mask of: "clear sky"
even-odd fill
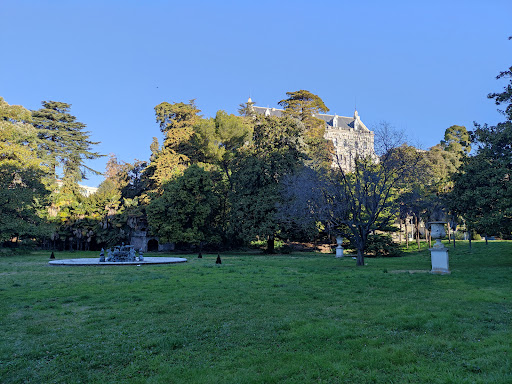
[[[152,109],[162,101],[176,102],[194,99],[205,117],[213,116],[221,109],[233,114],[250,95],[258,106],[276,107],[287,91],[306,89],[320,96],[333,114],[353,116],[355,104],[362,120],[370,129],[383,121],[405,131],[413,144],[426,149],[438,143],[449,126],[456,124],[472,129],[474,122],[494,124],[502,119],[487,93],[502,90],[505,83],[494,78],[512,65],[512,23],[512,0],[348,1],[196,1],[0,0],[0,95],[10,104],[19,104],[29,109],[38,109],[44,99],[72,103],[71,113],[86,125],[92,140],[102,142],[95,149],[104,154],[115,153],[119,160],[130,162],[149,158],[152,137],[162,138]],[[107,157],[89,163],[95,170],[104,171]],[[91,177],[83,184],[97,186],[103,178]]]

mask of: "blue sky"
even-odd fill
[[[233,114],[250,95],[257,105],[276,107],[287,91],[306,89],[320,96],[333,114],[352,116],[355,104],[363,121],[370,129],[383,121],[407,132],[410,143],[426,149],[438,143],[449,126],[456,124],[472,129],[474,122],[494,124],[502,119],[492,101],[485,98],[488,93],[501,90],[505,83],[494,78],[512,65],[512,42],[507,39],[511,34],[512,0],[450,1],[258,1],[248,2],[226,1],[57,1],[0,0],[1,39],[0,68],[0,95],[10,104],[20,104],[29,109],[38,109],[44,99],[72,103],[71,112],[88,127],[92,140],[102,142],[95,149],[104,154],[115,153],[120,161],[147,160],[152,137],[162,138],[152,109],[162,101],[176,102],[194,99],[205,117],[213,116],[221,109]],[[88,163],[103,172],[107,157]],[[103,178],[91,177],[83,183],[96,187]]]

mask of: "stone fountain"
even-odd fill
[[[116,246],[107,250],[107,257],[105,257],[103,248],[100,253],[100,262],[129,262],[144,261],[143,251],[139,249],[139,255],[137,256],[134,249],[134,245],[125,245],[123,242],[121,246]]]
[[[136,266],[155,264],[170,264],[186,262],[188,260],[184,258],[168,257],[144,257],[142,250],[139,250],[138,256],[136,253],[133,245],[124,245],[124,243],[120,246],[116,246],[107,250],[107,256],[106,258],[104,249],[101,250],[99,257],[91,258],[68,259],[58,260],[51,260],[48,264],[56,266],[117,266],[138,265]]]

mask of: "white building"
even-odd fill
[[[325,138],[332,141],[335,151],[333,165],[334,167],[338,161],[345,172],[352,169],[356,155],[365,157],[370,156],[375,157],[374,146],[374,132],[370,131],[361,120],[356,109],[353,117],[349,117],[325,114],[314,114],[313,116],[325,122]],[[283,116],[285,110],[275,108],[252,106],[253,110],[258,114],[269,116]],[[248,103],[253,103],[249,97]]]

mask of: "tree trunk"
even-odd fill
[[[456,242],[455,234],[453,236],[453,245],[454,249],[456,247],[455,240]]]
[[[357,252],[357,256],[356,265],[359,266],[364,266],[364,251],[358,247]]]
[[[402,243],[402,220],[400,220],[400,225],[399,238],[399,242],[401,246]]]
[[[429,230],[427,231],[426,229],[426,236],[428,239],[429,248],[433,247],[432,246],[431,239],[431,231]]]
[[[485,244],[488,245],[488,239],[487,234],[484,235],[485,239]]]
[[[406,218],[405,225],[405,234],[406,244],[406,248],[409,249],[409,244],[408,231],[408,227],[407,220]]]
[[[275,253],[274,242],[274,235],[270,235],[267,240],[267,253],[271,254]]]
[[[472,238],[471,234],[471,231],[468,231],[468,232],[469,248],[472,249],[472,241],[471,236]]]
[[[415,223],[416,235],[418,250],[419,252],[421,249],[420,240],[419,223],[418,217],[415,217]]]

